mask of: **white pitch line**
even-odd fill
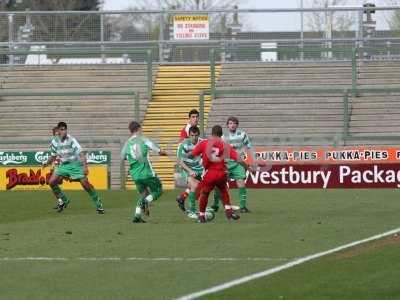
[[[281,258],[259,257],[238,258],[226,257],[219,258],[207,257],[195,257],[191,258],[175,257],[153,257],[155,258],[147,257],[129,257],[125,258],[119,257],[80,257],[76,258],[54,257],[0,257],[0,262],[13,261],[149,261],[156,262],[160,261],[171,262],[190,262],[203,261],[226,262],[251,261],[288,261],[288,258]]]
[[[376,240],[385,237],[396,234],[400,232],[400,227],[380,234],[375,235],[371,237],[353,242],[325,251],[299,258],[282,265],[259,272],[255,273],[239,278],[229,281],[225,283],[180,297],[175,300],[190,300],[197,299],[203,296],[218,292],[253,280],[271,275],[275,273],[279,272],[318,258],[353,247],[358,245]]]

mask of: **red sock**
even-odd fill
[[[209,193],[203,192],[201,192],[199,200],[199,210],[201,214],[205,214],[205,211],[208,203],[208,199]]]
[[[186,200],[187,196],[188,198],[188,193],[185,191],[181,193],[180,196],[183,200]]]
[[[220,189],[221,195],[221,200],[224,205],[225,209],[230,209],[231,207],[231,205],[229,193],[227,189],[228,188],[222,188],[224,189]]]

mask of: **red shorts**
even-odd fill
[[[201,185],[201,190],[207,193],[211,192],[215,187],[219,188],[221,191],[227,188],[227,175],[225,171],[213,170],[207,170],[201,182],[200,187]]]

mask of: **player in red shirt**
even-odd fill
[[[238,220],[240,217],[234,213],[231,206],[227,183],[227,169],[224,159],[229,158],[236,161],[240,160],[237,152],[228,144],[222,140],[222,127],[216,124],[212,129],[212,137],[202,141],[196,145],[191,154],[193,156],[202,156],[203,164],[206,171],[200,184],[199,191],[199,222],[203,223],[206,222],[205,213],[210,192],[216,187],[220,190],[222,201],[224,205],[226,215],[228,219]]]
[[[179,142],[180,143],[185,139],[190,137],[189,132],[190,127],[198,126],[199,120],[199,111],[195,109],[192,109],[188,114],[189,119],[187,124],[182,129],[180,133]],[[186,189],[186,190],[180,193],[176,200],[180,209],[185,210],[184,205],[185,201],[189,194],[190,190],[191,189]]]
[[[182,129],[180,133],[180,138],[179,142],[189,137],[189,131],[190,127],[197,126],[198,126],[199,120],[199,111],[195,109],[192,109],[188,114],[189,119],[187,124]]]

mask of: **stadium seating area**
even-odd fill
[[[326,95],[288,94],[286,95],[233,96],[224,96],[217,99],[213,104],[210,115],[209,128],[214,124],[226,122],[227,116],[232,115],[239,117],[241,127],[247,131],[253,139],[255,144],[265,145],[282,144],[298,144],[305,138],[315,138],[317,144],[324,143],[323,138],[342,133],[343,115],[343,105],[342,96],[338,94]],[[351,64],[347,62],[306,62],[304,63],[258,63],[242,64],[238,63],[224,64],[221,71],[221,76],[217,86],[222,89],[260,89],[272,87],[301,86],[314,86],[351,85]]]
[[[1,69],[0,77],[1,91],[56,91],[121,90],[132,89],[140,93],[140,114],[145,133],[169,150],[174,151],[179,131],[186,122],[188,110],[198,107],[198,94],[200,90],[210,88],[209,66],[162,66],[155,68],[153,100],[148,104],[146,73],[146,65],[139,65],[17,67]],[[46,145],[28,142],[38,140],[45,140],[49,137],[51,129],[60,119],[70,124],[70,132],[85,141],[83,145],[88,149],[110,150],[112,154],[111,178],[113,187],[119,187],[120,180],[119,157],[120,143],[115,141],[127,138],[127,123],[134,118],[134,104],[131,96],[56,96],[36,97],[32,96],[6,97],[0,97],[2,144],[2,150],[46,149]],[[248,132],[256,145],[301,145],[306,140],[308,145],[323,145],[332,143],[332,137],[340,137],[343,132],[343,103],[341,94],[289,94],[242,96],[238,95],[218,97],[212,104],[206,100],[207,133],[213,124],[224,124],[229,114],[240,118],[240,126]],[[271,87],[304,86],[351,86],[351,64],[347,62],[298,62],[270,63],[226,63],[217,68],[218,89],[261,89]],[[362,94],[350,100],[350,134],[356,137],[389,135],[396,134],[400,111],[399,94]],[[373,61],[358,63],[358,82],[359,86],[372,85],[394,85],[400,82],[400,61]],[[163,158],[155,163],[155,167],[168,188],[173,186],[172,175],[173,161]],[[377,140],[362,139],[345,142],[348,144],[376,144]],[[378,141],[381,144],[394,144],[391,139]],[[22,141],[24,144],[4,143],[8,141]],[[99,139],[108,141],[103,143],[89,141]]]
[[[3,143],[1,149],[6,150],[12,150],[35,149],[42,150],[46,148],[43,143],[18,144],[12,143],[4,144],[7,140],[25,142],[49,139],[52,129],[60,119],[68,123],[70,132],[80,140],[109,140],[125,139],[128,135],[127,124],[134,116],[134,101],[132,96],[26,96],[11,96],[9,97],[0,97],[1,120],[0,129]],[[140,116],[144,116],[148,101],[146,71],[146,65],[142,64],[137,65],[81,66],[56,66],[36,67],[38,66],[5,68],[0,69],[0,91],[58,91],[56,92],[91,90],[100,91],[123,90],[129,89],[140,93]],[[84,143],[82,145],[88,149],[100,149],[112,151],[111,181],[113,186],[119,186],[120,171],[119,160],[120,143]]]
[[[282,95],[232,96],[222,96],[213,102],[209,118],[208,132],[213,124],[224,123],[228,115],[236,115],[240,120],[240,126],[246,130],[253,138],[255,145],[302,145],[306,139],[308,145],[322,145],[340,142],[340,136],[343,132],[343,100],[341,94],[280,94]],[[222,66],[220,79],[217,84],[220,89],[264,89],[270,87],[300,86],[351,86],[351,66],[349,62],[312,62],[296,63],[258,63],[248,64],[230,63]],[[399,96],[395,94],[389,96],[385,94],[360,94],[358,98],[351,98],[349,104],[350,121],[349,125],[351,134],[355,136],[366,135],[395,135],[398,122],[398,112]],[[382,85],[394,85],[400,82],[400,61],[395,61],[359,62],[357,80],[359,86]],[[363,142],[367,144],[385,143],[390,144],[394,141],[379,141],[364,138]],[[356,144],[360,141],[347,141],[346,144]]]

